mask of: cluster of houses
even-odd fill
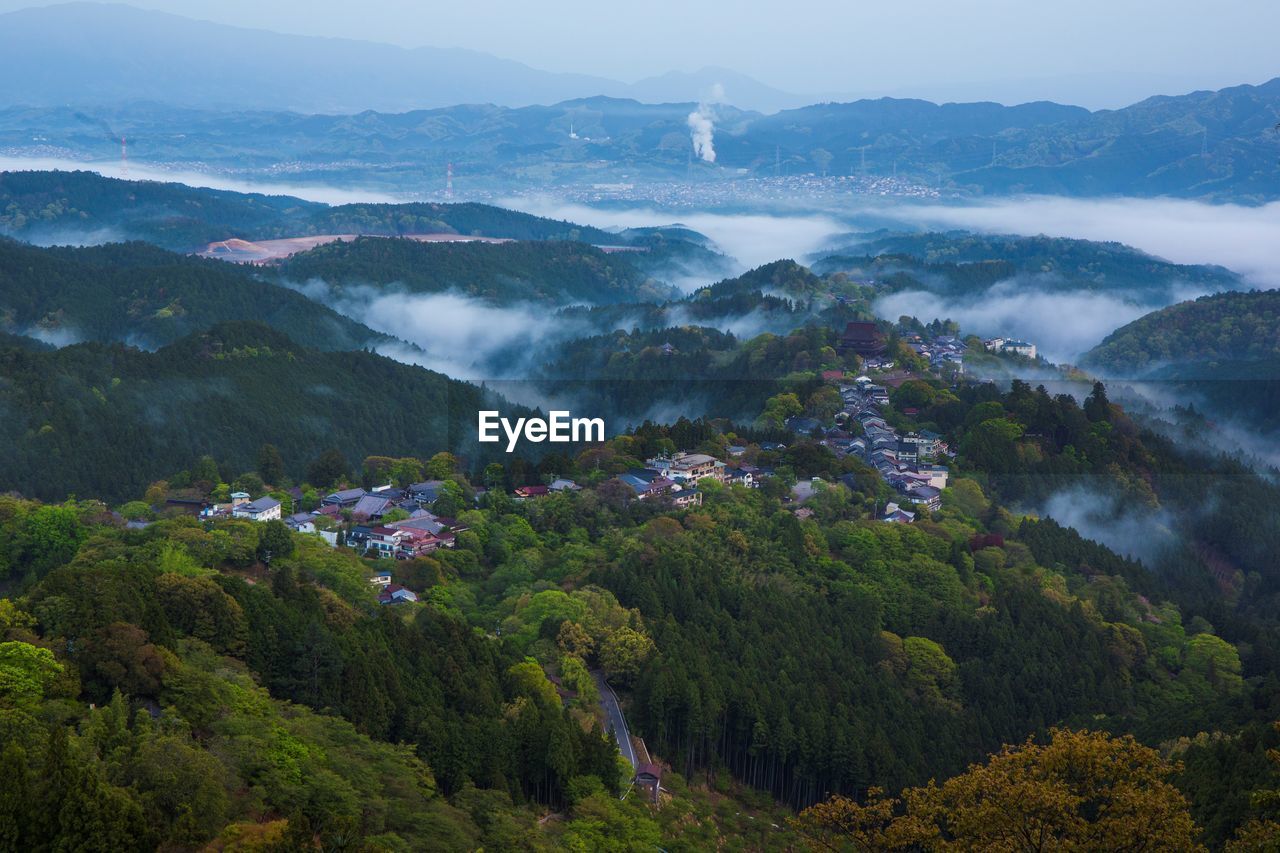
[[[964,355],[967,346],[957,337],[949,335],[940,335],[928,340],[918,335],[912,335],[904,339],[905,344],[921,357],[927,360],[933,370],[942,373],[944,369],[951,368],[958,373],[963,373]]]
[[[988,351],[1000,354],[1014,354],[1031,359],[1035,359],[1037,355],[1037,349],[1035,344],[1022,340],[997,337],[983,341],[984,348]]]
[[[658,456],[645,460],[645,468],[635,468],[618,475],[616,479],[632,490],[639,501],[661,496],[678,508],[703,505],[703,493],[696,487],[704,480],[711,480],[723,484],[731,482],[728,466],[723,462],[707,454],[679,452],[669,456]]]
[[[429,509],[440,496],[445,480],[430,480],[402,488],[386,485],[369,489],[355,488],[336,491],[323,497],[317,509],[284,516],[282,502],[268,495],[254,499],[246,492],[231,493],[228,503],[212,503],[192,497],[170,497],[165,504],[205,519],[234,518],[262,522],[279,520],[295,532],[317,534],[335,548],[344,535],[346,544],[367,557],[406,560],[455,546],[457,534],[466,528],[453,519],[438,516]],[[415,592],[393,582],[390,571],[375,573],[369,582],[378,587],[378,601],[384,605],[418,601]],[[295,488],[289,493],[296,506],[303,498],[302,490]],[[345,524],[348,528],[345,534],[339,532]]]
[[[682,509],[703,504],[703,492],[697,487],[702,481],[711,480],[724,485],[741,485],[748,488],[759,488],[763,479],[773,475],[773,469],[744,464],[730,465],[708,454],[685,452],[677,452],[669,456],[656,456],[645,460],[645,467],[630,469],[612,478],[617,482],[627,487],[637,500],[661,498]],[[536,485],[517,487],[512,494],[516,500],[528,500],[559,492],[581,490],[581,486],[569,479],[560,478],[548,485]],[[729,457],[741,457],[747,450],[746,446],[737,445],[728,447]],[[785,444],[762,441],[760,449],[779,451],[785,449]]]
[[[201,519],[238,518],[261,522],[280,520],[297,533],[317,533],[333,546],[338,544],[338,528],[347,520],[352,522],[345,543],[368,556],[396,559],[409,559],[454,546],[456,534],[463,529],[456,521],[435,515],[428,509],[439,497],[444,481],[432,480],[402,488],[386,485],[371,489],[355,488],[337,491],[323,497],[317,510],[282,516],[282,502],[269,496],[253,499],[244,491],[231,494],[229,503],[210,504],[202,503],[197,509]],[[301,490],[295,489],[290,493],[296,503],[302,499]],[[395,510],[403,511],[392,520],[383,520]]]
[[[352,524],[346,535],[346,544],[369,557],[406,560],[428,554],[440,548],[454,548],[457,533],[465,529],[454,520],[439,516],[427,509],[439,499],[445,480],[432,480],[413,484],[405,488],[382,486],[367,491],[359,488],[337,491],[322,498],[320,507],[312,513],[300,513],[286,519],[286,523],[300,532],[305,532],[308,521],[314,525],[315,516],[324,516],[336,521],[350,516]],[[386,520],[386,516],[399,509],[396,520]]]
[[[886,507],[882,519],[889,522],[908,523],[914,520],[917,512],[904,507],[913,506],[935,511],[941,508],[941,490],[947,487],[949,470],[937,461],[953,455],[939,434],[926,430],[901,433],[891,427],[883,417],[882,407],[889,402],[888,388],[874,383],[868,376],[859,376],[852,385],[841,387],[841,395],[845,405],[836,426],[822,429],[821,442],[840,455],[855,455],[869,463],[888,484],[901,494],[901,502],[891,502]],[[862,435],[855,437],[849,429],[850,420],[856,420],[862,427]],[[787,425],[793,429],[809,425],[792,418]],[[851,474],[846,485],[853,487]]]

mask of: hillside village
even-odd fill
[[[952,384],[965,381],[966,354],[984,351],[1034,359],[1035,345],[1014,339],[966,340],[937,325],[920,333],[898,326],[892,339],[879,323],[848,321],[837,342],[844,361],[860,371],[825,369],[816,378],[839,399],[822,418],[802,411],[784,418],[769,437],[677,447],[606,473],[598,470],[578,480],[555,473],[514,474],[501,486],[476,484],[461,473],[418,480],[409,474],[429,470],[423,461],[370,457],[359,487],[347,476],[334,484],[343,486],[325,494],[304,485],[274,490],[258,478],[238,479],[250,485],[231,491],[224,485],[210,494],[191,489],[169,489],[150,511],[187,514],[208,522],[226,519],[281,524],[293,533],[317,536],[331,547],[348,549],[371,561],[401,563],[453,548],[468,526],[457,518],[468,509],[492,506],[499,498],[489,487],[501,488],[503,499],[518,503],[591,490],[599,498],[620,506],[635,502],[655,512],[702,507],[708,482],[720,487],[763,488],[780,475],[778,464],[792,444],[810,443],[826,449],[838,460],[856,460],[885,487],[865,510],[881,522],[906,525],[940,509],[955,454],[941,434],[913,424],[920,411],[908,404],[892,405],[891,396],[907,381],[923,378]],[[802,519],[813,516],[810,500],[822,489],[843,487],[865,495],[867,481],[854,472],[834,478],[787,479],[777,487],[785,507]],[[394,568],[370,568],[369,581],[382,605],[415,603],[420,593],[397,582]],[[143,518],[129,518],[126,526],[140,529],[150,523]],[[371,472],[369,460],[381,460]]]
[[[398,485],[389,477],[385,483],[346,487],[322,495],[298,486],[261,495],[237,489],[220,501],[189,493],[169,492],[162,507],[210,521],[226,519],[281,523],[294,533],[316,535],[333,548],[347,548],[370,560],[407,561],[456,546],[458,535],[469,529],[454,516],[469,506],[484,507],[493,501],[487,487],[439,478]],[[820,379],[839,394],[840,408],[831,418],[820,419],[800,414],[785,418],[783,431],[795,441],[811,441],[830,450],[837,459],[853,458],[865,464],[897,497],[874,504],[874,516],[887,523],[910,524],[923,512],[940,511],[953,453],[941,435],[926,429],[904,429],[890,425],[890,391],[914,376],[887,356],[885,336],[874,323],[850,322],[841,338],[841,350],[856,354],[865,372],[853,378],[839,370],[824,371]],[[506,498],[514,502],[536,501],[560,493],[576,493],[588,488],[619,503],[638,502],[676,510],[701,507],[708,481],[719,487],[761,488],[779,473],[772,461],[788,449],[786,441],[762,441],[728,444],[717,454],[687,448],[645,458],[643,463],[586,484],[560,475],[506,490]],[[958,380],[964,373],[965,343],[954,335],[904,335],[901,343],[926,365],[931,375]],[[858,492],[857,475],[849,473],[838,484],[815,477],[794,483],[785,494],[785,504],[802,519],[813,514],[805,505],[820,489],[844,486]],[[382,604],[414,603],[418,594],[396,582],[392,569],[374,569],[369,579]],[[919,414],[913,407],[893,411],[895,424]],[[130,519],[129,526],[144,527],[148,522]]]

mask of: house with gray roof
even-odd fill
[[[250,502],[241,504],[233,508],[232,516],[238,518],[246,518],[250,520],[262,522],[281,519],[281,502],[271,497],[263,497]]]
[[[354,488],[335,492],[323,498],[321,504],[327,506],[337,506],[343,508],[348,508],[352,507],[362,498],[367,494],[363,488]]]

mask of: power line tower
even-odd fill
[[[445,195],[446,199],[453,199],[453,165],[451,161],[447,163]]]
[[[127,158],[127,143],[126,139],[123,135],[121,138],[121,169],[122,177],[126,179],[129,177],[128,163]]]

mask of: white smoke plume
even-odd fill
[[[705,162],[713,163],[717,160],[713,142],[714,132],[714,110],[710,103],[704,101],[699,103],[698,109],[689,114],[687,121],[690,130],[692,143],[695,155]],[[712,88],[711,103],[722,100],[724,95],[723,87],[718,83]]]

